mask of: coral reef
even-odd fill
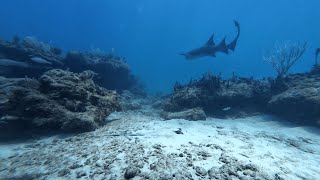
[[[123,58],[111,54],[95,53],[69,52],[64,60],[65,66],[69,68],[70,71],[75,72],[81,72],[85,70],[91,70],[99,74],[97,75],[94,80],[99,85],[108,89],[120,90],[129,89],[135,85],[136,81],[135,77],[131,74],[129,66],[124,60]]]
[[[45,133],[57,131],[70,132],[80,132],[93,130],[104,124],[105,119],[112,111],[120,110],[119,95],[114,91],[107,90],[94,84],[92,78],[95,74],[90,71],[85,71],[79,74],[56,69],[47,72],[42,75],[39,80],[26,78],[10,78],[0,77],[0,130],[0,139],[8,138],[11,135],[19,136],[24,130],[26,133],[33,132],[45,132]]]
[[[0,75],[8,77],[14,77],[16,78],[28,76],[29,77],[38,77],[42,75],[45,71],[56,68],[63,68],[62,58],[60,55],[60,50],[57,48],[53,48],[48,45],[43,43],[39,41],[33,37],[25,37],[22,41],[16,36],[11,42],[7,41],[0,41]]]
[[[271,88],[270,83],[266,80],[255,80],[251,78],[240,78],[235,76],[229,80],[222,80],[219,76],[215,76],[209,73],[207,73],[200,79],[196,81],[192,81],[187,85],[184,86],[177,83],[174,88],[174,93],[163,104],[164,110],[174,112],[192,108],[201,107],[206,113],[216,117],[231,117],[244,116],[249,113],[250,114],[258,112],[264,112],[267,103],[271,96]]]
[[[98,75],[93,78],[94,82],[103,87],[112,90],[117,90],[121,91],[129,88],[132,92],[139,94],[145,94],[142,86],[138,82],[136,77],[131,72],[129,65],[125,62],[124,58],[116,56],[112,54],[102,53],[94,53],[68,52],[66,56],[62,55],[62,50],[44,43],[33,37],[26,37],[21,40],[17,37],[14,37],[12,41],[4,41],[0,40],[0,76],[19,78],[29,77],[32,78],[38,78],[45,72],[52,69],[63,69],[78,73],[88,70],[94,71]]]
[[[162,107],[165,112],[178,112],[199,107],[201,107],[208,116],[227,118],[242,117],[263,114],[273,114],[301,124],[313,124],[320,125],[320,71],[314,68],[310,73],[298,74],[292,74],[285,77],[277,77],[276,79],[260,80],[256,80],[248,78],[244,78],[234,77],[229,80],[222,80],[219,76],[215,76],[211,74],[205,74],[201,79],[192,81],[188,85],[183,85],[176,83],[174,87],[174,93],[162,102]],[[165,114],[163,118],[170,119]]]

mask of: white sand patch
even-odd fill
[[[217,144],[234,157],[240,160],[252,162],[271,174],[281,173],[286,178],[301,178],[320,177],[320,144],[320,136],[316,132],[318,129],[306,127],[294,127],[278,121],[274,121],[271,116],[258,116],[249,118],[226,120],[209,118],[207,121],[188,121],[179,119],[167,121],[152,121],[146,124],[147,128],[141,130],[136,133],[146,134],[142,137],[144,144],[160,144],[167,147],[164,149],[169,153],[179,152],[181,145],[188,144]],[[212,161],[209,160],[205,162],[202,162],[201,166],[208,169],[212,167]],[[180,127],[183,133],[182,135],[176,134],[172,131],[179,129]]]
[[[317,179],[320,175],[320,133],[319,129],[307,127],[296,127],[287,123],[280,122],[269,116],[260,116],[228,120],[209,118],[203,121],[190,121],[179,119],[165,121],[152,111],[128,111],[130,112],[114,113],[108,119],[108,124],[104,127],[89,133],[85,133],[67,138],[52,137],[23,144],[0,145],[1,162],[0,177],[7,176],[9,172],[15,177],[20,177],[25,172],[35,173],[40,172],[45,174],[36,174],[32,177],[42,176],[46,179],[123,179],[125,173],[130,167],[133,172],[137,169],[134,179],[155,179],[160,178],[189,179],[210,178],[210,171],[215,170],[219,173],[236,179],[245,176],[250,179],[258,178],[263,179],[274,179],[278,175],[285,179]],[[243,168],[247,164],[259,168]],[[174,133],[180,128],[183,134]],[[236,172],[230,173],[234,167]],[[226,167],[229,173],[225,174]]]

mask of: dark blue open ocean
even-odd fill
[[[319,31],[320,25],[318,21],[320,17],[319,9],[320,3],[316,0],[305,1],[301,0],[264,0],[260,1],[248,0],[244,2],[233,0],[220,1],[216,0],[204,0],[200,1],[188,0],[182,2],[174,0],[153,1],[139,0],[135,1],[119,0],[99,0],[95,1],[73,0],[62,2],[51,0],[42,1],[36,0],[23,1],[13,0],[2,0],[0,8],[1,21],[0,22],[1,32],[0,36],[9,40],[13,35],[28,36],[35,36],[43,41],[51,43],[64,49],[89,50],[98,48],[108,52],[112,50],[126,57],[133,70],[143,81],[151,92],[169,92],[172,86],[176,80],[187,81],[192,77],[199,77],[203,72],[210,71],[217,73],[221,72],[224,77],[230,77],[232,72],[244,76],[260,77],[274,75],[272,68],[263,61],[262,57],[266,51],[273,47],[276,41],[308,41],[309,49],[315,48],[320,40]],[[220,55],[216,58],[204,58],[197,61],[189,62],[184,60],[179,53],[201,45],[214,33],[216,41],[221,40],[226,34],[228,38],[233,38],[236,30],[233,26],[233,19],[238,20],[242,28],[242,32],[236,52],[230,56]],[[309,69],[313,62],[313,51],[308,51],[301,62],[291,70],[298,72],[303,72]]]

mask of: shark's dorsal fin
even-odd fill
[[[213,41],[214,35],[213,33],[212,35],[209,39],[205,45],[208,46],[215,46],[214,39]]]
[[[220,51],[225,53],[228,54],[228,48],[226,44],[226,37],[219,43],[218,47],[220,48]]]
[[[218,46],[221,47],[225,47],[226,45],[226,37],[224,37],[224,39],[220,42]]]

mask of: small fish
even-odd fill
[[[43,64],[51,64],[53,63],[49,62],[44,59],[40,57],[32,57],[30,60],[36,63]]]
[[[223,111],[227,111],[231,109],[231,107],[227,107],[222,109]]]

